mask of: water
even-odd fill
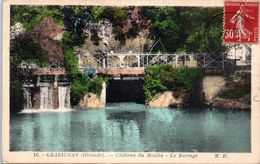
[[[70,87],[58,87],[58,91],[59,103],[59,109],[71,108],[70,107]]]
[[[55,95],[54,93],[54,89],[53,87],[43,86],[41,87],[40,88],[40,105],[39,109],[43,111],[50,110],[54,110],[54,106],[60,110],[69,109],[70,107],[70,87],[68,86],[59,86],[58,89],[58,95]],[[22,112],[24,112],[26,113],[35,111],[34,106],[33,108],[32,101],[34,96],[32,92],[32,89],[27,87],[25,87],[23,88],[24,94],[24,108]],[[57,97],[58,97],[58,101],[57,99],[56,104],[53,103],[55,103],[54,99]]]
[[[49,113],[21,114],[12,116],[10,130],[10,150],[13,151],[118,151],[137,152],[135,151],[150,152],[250,152],[250,111],[218,109],[219,110],[207,109],[147,109],[145,106],[131,103],[121,103],[119,104],[109,104],[105,110],[80,110],[73,112]]]
[[[31,93],[31,89],[27,87],[24,87],[23,89],[24,97],[24,101],[25,99],[24,104],[24,109],[31,109],[32,108]]]
[[[40,109],[53,109],[53,87],[40,87]]]

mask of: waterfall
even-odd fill
[[[59,109],[69,109],[70,107],[70,87],[59,86],[58,89],[58,95],[59,105]]]
[[[53,87],[40,87],[40,109],[53,109]]]
[[[31,93],[31,89],[26,87],[24,87],[23,89],[24,93],[23,91],[24,95],[24,109],[32,109]]]

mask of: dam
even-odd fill
[[[24,70],[25,75],[24,80],[23,86],[24,96],[24,110],[48,110],[53,109],[57,110],[62,109],[70,109],[70,96],[71,80],[70,76],[66,73],[65,69],[46,69],[38,68],[36,69],[28,69]]]

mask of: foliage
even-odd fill
[[[86,93],[88,92],[89,88],[89,81],[87,77],[78,69],[78,60],[75,53],[74,48],[75,46],[79,46],[83,44],[85,41],[86,36],[84,30],[85,25],[90,19],[90,8],[83,6],[71,7],[73,6],[68,6],[63,9],[64,15],[64,24],[66,31],[63,35],[63,37],[60,43],[61,47],[62,47],[65,54],[64,57],[66,70],[68,71],[72,78],[71,97],[71,104],[74,105],[78,104],[81,98],[83,98]]]
[[[99,41],[101,40],[98,35],[98,33],[96,29],[92,29],[91,32],[91,40],[95,46],[98,46],[99,45]]]
[[[115,27],[113,30],[114,36],[115,34],[115,39],[120,41],[121,45],[125,44],[126,38],[125,39],[125,34],[123,32],[121,27]]]
[[[16,69],[22,62],[29,63],[34,63],[38,65],[39,66],[44,67],[48,66],[48,56],[46,52],[46,51],[43,50],[39,44],[33,42],[32,38],[30,36],[26,35],[21,35],[23,36],[20,36],[11,41],[10,48],[10,58],[11,69]]]
[[[147,7],[142,10],[142,15],[143,19],[152,19],[153,26],[151,30],[150,37],[155,40],[161,40],[163,46],[158,44],[158,45],[154,47],[153,52],[159,52],[157,51],[166,52],[220,52],[225,50],[225,46],[222,44],[223,36],[222,37],[223,31],[223,8],[199,8],[177,7],[174,8],[170,7]]]
[[[85,96],[84,95],[88,92],[89,83],[86,77],[85,78],[83,75],[81,79],[77,78],[77,79],[75,78],[73,79],[71,89],[71,103],[73,106],[78,104],[81,98]]]
[[[94,7],[93,6],[92,11],[91,21],[96,22],[98,22],[101,18],[104,12],[104,9],[106,8],[102,7]]]
[[[155,41],[160,40],[163,44],[158,44],[153,48],[153,52],[220,52],[225,51],[225,47],[222,43],[223,37],[223,8],[182,7],[101,7],[97,6],[93,7],[85,6],[39,6],[35,7],[29,6],[11,6],[11,23],[12,25],[18,22],[22,23],[27,31],[31,29],[42,21],[46,17],[50,16],[54,17],[56,22],[63,25],[69,36],[71,44],[69,45],[78,46],[83,44],[87,34],[84,31],[85,24],[90,21],[97,22],[101,20],[108,19],[113,25],[113,33],[115,38],[123,45],[127,38],[133,38],[137,36],[145,30],[148,30],[149,38]],[[93,32],[93,42],[97,45],[99,39],[94,29]],[[149,51],[149,47],[144,50]]]
[[[18,22],[22,23],[27,32],[32,30],[32,28],[41,22],[45,17],[50,16],[54,17],[56,22],[57,23],[61,25],[63,24],[63,18],[64,16],[62,10],[63,10],[63,6],[37,6],[37,7],[17,5],[18,6],[11,6],[11,25],[13,25]]]
[[[39,44],[33,42],[32,38],[28,35],[24,34],[17,37],[11,41],[10,48],[10,103],[10,108],[12,112],[17,112],[21,109],[23,108],[23,100],[22,79],[23,79],[19,69],[20,64],[24,63],[31,64],[36,64],[41,67],[47,67],[48,65],[48,57],[47,52],[43,50]]]
[[[222,92],[219,96],[220,98],[229,99],[238,99],[248,94],[250,94],[251,90],[251,88],[250,84],[245,84],[247,85],[236,86],[235,88]]]
[[[100,96],[102,91],[102,84],[103,82],[107,82],[109,79],[108,77],[104,76],[98,76],[100,77],[93,78],[91,82],[90,83],[89,87],[89,91],[96,94]]]
[[[48,56],[49,64],[62,64],[64,61],[64,55],[62,49],[53,39],[58,35],[62,33],[62,26],[56,24],[53,18],[54,17],[45,17],[39,24],[34,27],[30,33],[30,34],[32,38],[35,43],[39,43],[42,48],[43,49],[47,52]]]
[[[64,62],[66,70],[68,71],[73,78],[75,78],[79,76],[80,76],[81,72],[78,69],[78,60],[75,53],[73,49],[66,49],[65,54],[65,64]]]
[[[23,95],[22,84],[21,79],[16,77],[16,79],[14,76],[12,79],[11,77],[10,84],[10,110],[13,112],[17,112],[21,109],[23,108]]]
[[[84,31],[85,26],[87,22],[89,22],[91,18],[90,14],[91,10],[91,8],[84,6],[68,6],[63,8],[65,9],[63,10],[64,14],[64,26],[70,37],[68,38],[71,40],[69,45],[72,46],[77,46],[82,45],[85,41],[86,37],[86,33]]]
[[[190,92],[193,89],[197,81],[202,77],[203,71],[200,69],[192,68],[182,67],[178,69],[178,78],[179,82],[183,84],[185,89],[189,90]]]
[[[150,66],[145,68],[145,77],[143,79],[144,83],[143,90],[144,88],[144,93],[146,97],[147,100],[151,100],[155,95],[156,94],[167,90],[167,87],[163,85],[161,81],[163,74],[164,71],[162,67],[165,66],[153,65],[155,66]]]
[[[151,20],[152,18],[154,24],[152,29],[151,34],[156,40],[160,39],[163,43],[164,47],[155,47],[154,50],[155,52],[160,51],[175,52],[178,46],[179,46],[178,41],[180,38],[181,25],[177,17],[177,11],[175,8],[167,7],[159,7],[161,8],[156,8],[152,9],[151,14]]]
[[[65,48],[64,47],[65,53],[65,62],[64,64],[66,69],[69,73],[72,78],[71,97],[71,104],[74,105],[78,104],[78,103],[83,96],[88,92],[89,85],[89,81],[86,76],[84,76],[82,72],[79,71],[78,66],[78,61],[75,53],[73,49]]]
[[[127,8],[117,7],[95,7],[94,9],[93,7],[92,19],[96,22],[99,20],[106,19],[111,21],[109,22],[112,22],[114,28],[113,31],[114,34],[116,39],[124,43],[125,41],[125,36],[122,30],[124,24],[128,16],[128,10]]]
[[[180,11],[181,22],[183,26],[183,35],[182,35],[185,40],[183,40],[183,44],[182,49],[186,52],[222,52],[225,50],[225,46],[221,43],[223,43],[223,8],[180,8],[181,12]]]
[[[124,23],[128,16],[127,8],[117,7],[105,7],[104,9],[103,7],[103,12],[101,13],[100,11],[99,15],[99,19],[107,19],[111,21],[115,27],[122,27]]]
[[[189,91],[191,92],[194,88],[195,85],[202,76],[202,70],[193,68],[181,67],[183,68],[173,68],[171,65],[168,64],[164,65],[158,65],[150,66],[145,68],[145,77],[143,78],[144,84],[144,88],[143,86],[145,96],[148,101],[150,100],[158,93],[166,91],[172,91],[176,93],[177,95],[181,93],[183,91]]]

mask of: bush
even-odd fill
[[[11,59],[10,61],[11,67],[16,69],[22,62],[29,63],[34,63],[41,67],[46,67],[48,64],[48,56],[46,51],[44,51],[38,43],[34,43],[34,42],[30,36],[25,34],[18,37],[11,41],[10,46],[10,55]]]
[[[144,93],[148,101],[152,99],[155,95],[156,94],[167,90],[167,88],[166,86],[162,84],[161,79],[163,75],[163,69],[165,69],[169,66],[165,65],[163,66],[153,65],[155,66],[150,66],[145,68],[145,77],[143,79],[144,83],[143,90],[144,88]]]
[[[183,84],[185,89],[189,90],[189,91],[193,90],[194,87],[199,79],[202,77],[203,73],[202,69],[192,68],[182,67],[178,69],[178,76],[179,82]]]
[[[238,99],[244,96],[245,95],[250,94],[251,90],[251,86],[250,84],[246,84],[246,85],[237,86],[233,89],[228,90],[223,92],[219,95],[220,98],[229,99]]]
[[[19,112],[23,107],[24,98],[23,93],[22,84],[22,80],[19,78],[11,78],[10,81],[10,109],[11,113],[14,112]]]
[[[103,77],[101,76],[99,77],[94,78],[90,83],[89,90],[89,91],[98,95],[99,96],[101,95],[102,89],[102,84],[103,82],[107,82],[109,79],[108,77],[104,76]]]
[[[149,101],[158,93],[166,91],[172,91],[176,93],[177,95],[181,93],[182,91],[186,90],[190,92],[192,91],[198,81],[202,76],[204,72],[200,69],[190,68],[184,67],[178,68],[174,68],[170,65],[168,64],[164,64],[166,65],[157,65],[146,67],[145,72],[145,76],[143,79],[144,83],[144,87],[143,87],[146,98]]]
[[[71,89],[71,103],[73,106],[78,104],[81,98],[85,97],[84,96],[88,91],[89,85],[88,81],[83,78],[82,80],[74,79],[73,78]]]
[[[72,78],[71,97],[71,103],[72,105],[76,105],[79,103],[80,99],[84,97],[84,95],[88,92],[89,84],[90,86],[88,78],[78,69],[78,61],[75,53],[73,49],[67,48],[65,48],[65,53],[64,57],[65,61],[65,66],[66,70],[67,70]]]

